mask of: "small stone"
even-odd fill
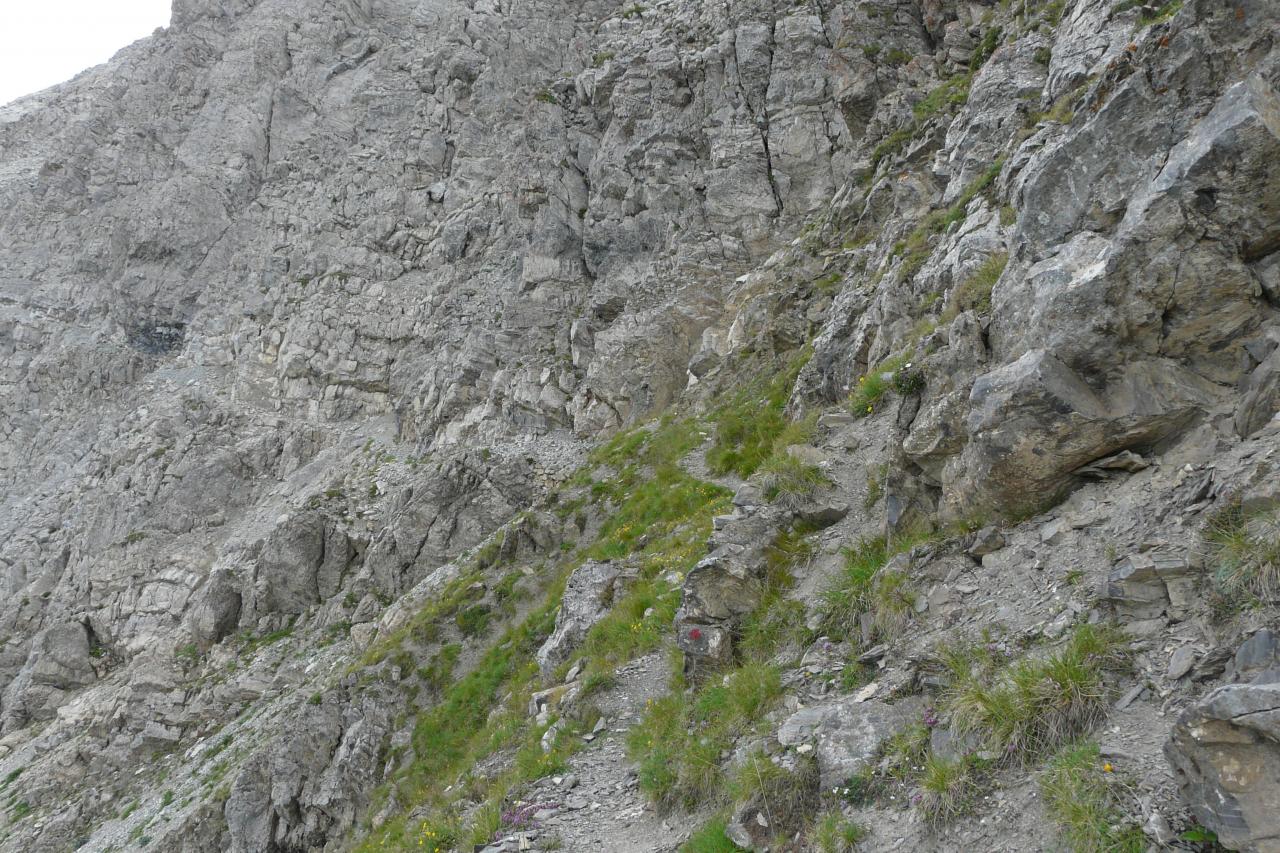
[[[798,513],[803,521],[819,529],[830,527],[845,517],[849,511],[849,504],[839,501],[828,501],[815,506],[802,508]]]
[[[1193,668],[1198,656],[1193,647],[1187,645],[1178,648],[1171,655],[1166,676],[1170,681],[1175,681],[1186,675]]]
[[[733,506],[746,508],[758,506],[764,503],[763,495],[760,489],[752,483],[743,483],[735,492],[733,496]]]
[[[854,702],[861,703],[871,699],[878,691],[880,686],[878,682],[873,681],[862,688],[854,695]]]
[[[888,648],[887,644],[879,644],[867,650],[858,656],[857,662],[865,664],[873,663],[883,658],[887,652]]]
[[[998,527],[989,526],[981,529],[975,533],[967,552],[971,557],[980,558],[1004,548],[1006,543],[1005,537]]]
[[[1163,846],[1171,844],[1177,837],[1162,814],[1157,810],[1153,810],[1143,827],[1143,832],[1159,844]]]
[[[1048,522],[1041,526],[1040,533],[1041,540],[1044,544],[1055,545],[1062,542],[1066,534],[1071,528],[1068,522],[1064,519],[1059,518]]]
[[[1142,684],[1137,684],[1132,687],[1115,703],[1114,707],[1117,711],[1125,709],[1142,695],[1147,690],[1146,685]]]

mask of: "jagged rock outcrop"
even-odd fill
[[[570,655],[586,636],[589,630],[607,614],[619,593],[621,566],[611,562],[588,561],[574,571],[567,582],[553,631],[538,651],[536,658],[543,677],[547,678],[562,664],[568,660]]]
[[[1280,764],[1280,685],[1256,684],[1228,685],[1214,691],[1178,718],[1166,751],[1178,774],[1183,792],[1200,822],[1216,832],[1220,841],[1230,849],[1261,853],[1280,849],[1280,828],[1276,822],[1280,781],[1276,771]]]
[[[1123,730],[1159,734],[1136,744],[1144,800],[1174,817],[1173,785],[1152,744],[1170,730],[1144,696],[1180,711],[1170,751],[1191,810],[1227,842],[1267,850],[1279,781],[1270,777],[1269,685],[1223,683],[1274,670],[1275,654],[1253,616],[1210,606],[1215,577],[1202,540],[1224,512],[1274,508],[1280,419],[1280,14],[1271,0],[979,4],[932,0],[566,2],[562,0],[175,0],[171,26],[67,83],[0,108],[0,777],[10,778],[4,850],[119,849],[146,837],[152,850],[334,851],[419,809],[400,789],[373,792],[433,746],[415,739],[415,724],[495,646],[554,674],[640,571],[690,672],[703,684],[739,659],[744,618],[759,605],[778,535],[798,529],[817,543],[782,601],[793,624],[813,620],[850,544],[988,525],[974,540],[910,552],[892,565],[913,591],[895,638],[868,661],[885,691],[866,703],[835,695],[833,660],[786,673],[787,707],[759,733],[793,770],[813,745],[822,788],[869,764],[890,734],[918,716],[935,645],[997,624],[1028,641],[1056,642],[1071,623],[1117,618],[1134,634],[1141,673],[1115,712],[1146,715]],[[713,421],[719,405],[798,364],[786,411],[807,429],[825,484],[818,494],[766,501],[763,477],[724,479],[736,506],[693,544],[686,576],[645,559],[586,560],[617,499],[591,449],[613,432],[671,408]],[[889,810],[874,813],[903,849],[1036,849],[1047,844],[1041,806],[1014,793],[947,841]],[[502,631],[540,607],[532,592],[569,577],[557,620],[531,640]],[[773,844],[756,810],[738,827],[743,844]],[[534,704],[541,725],[567,690]],[[1227,765],[1239,761],[1258,771],[1245,787]]]

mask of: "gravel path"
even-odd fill
[[[522,850],[559,849],[567,851],[609,851],[613,853],[674,853],[699,820],[682,815],[663,817],[646,801],[638,786],[636,768],[626,755],[626,732],[641,719],[647,700],[666,694],[671,672],[664,652],[644,656],[618,669],[615,685],[595,698],[606,726],[568,760],[569,766],[563,775],[542,779],[530,786],[521,799],[534,804],[546,804],[536,812],[537,827],[526,834],[509,836],[489,850]]]

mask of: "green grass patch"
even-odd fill
[[[1212,516],[1204,536],[1218,587],[1226,597],[1238,601],[1253,598],[1272,602],[1280,592],[1280,512],[1268,510],[1246,514],[1238,501],[1232,501]]]
[[[907,126],[894,131],[877,144],[871,153],[869,170],[866,177],[867,183],[872,180],[884,160],[899,153],[920,130],[929,119],[942,112],[964,105],[967,101],[973,74],[965,73],[950,77],[928,92],[913,108],[913,121]]]
[[[842,274],[838,272],[833,271],[813,280],[812,284],[814,289],[819,293],[828,294],[836,291],[843,280]]]
[[[482,594],[476,586],[484,576],[473,568],[463,572],[445,584],[438,593],[401,628],[372,645],[362,656],[357,666],[362,669],[374,666],[402,652],[406,643],[429,644],[439,639],[442,624],[453,617]]]
[[[443,646],[434,654],[428,664],[418,669],[418,674],[429,686],[438,691],[443,690],[452,682],[454,670],[461,653],[462,647],[456,643],[451,643]]]
[[[909,350],[881,362],[858,379],[855,389],[851,393],[847,404],[851,413],[861,417],[869,416],[879,409],[881,404],[892,391],[902,395],[918,392],[925,387],[924,373],[914,368],[910,360],[913,350]]]
[[[991,296],[995,285],[1007,266],[1008,256],[1007,252],[999,252],[992,255],[969,276],[954,289],[947,307],[940,320],[945,323],[955,319],[962,312],[972,310],[982,315],[990,314],[991,308]]]
[[[923,770],[920,776],[920,798],[918,806],[930,823],[937,824],[947,823],[970,810],[981,788],[977,778],[975,759],[966,756],[946,759],[930,754],[924,761]]]
[[[918,122],[922,122],[946,110],[966,104],[972,80],[972,74],[957,74],[945,80],[925,95],[926,96],[913,107],[913,114]]]
[[[512,772],[492,785],[500,792],[533,774],[555,767],[563,759],[561,753],[544,754],[536,742],[543,732],[529,727],[525,705],[539,673],[533,655],[554,627],[556,610],[564,587],[564,571],[550,585],[544,601],[521,621],[507,629],[484,652],[472,670],[447,686],[437,704],[419,714],[411,735],[414,760],[406,767],[399,769],[374,800],[384,800],[393,789],[399,803],[428,806],[428,816],[410,821],[406,814],[391,819],[355,849],[362,851],[415,848],[449,850],[462,838],[465,830],[443,788],[484,756],[524,735],[524,752],[532,758],[522,761],[519,752]],[[495,714],[504,695],[508,701],[508,710]]]
[[[486,633],[490,622],[491,614],[490,608],[485,605],[481,604],[464,608],[455,614],[454,621],[463,637],[478,637]]]
[[[1125,822],[1121,801],[1121,783],[1101,759],[1098,746],[1093,743],[1075,743],[1063,747],[1048,764],[1038,783],[1049,815],[1061,827],[1061,838],[1066,848],[1076,853],[1141,853],[1147,849],[1148,842],[1140,828],[1134,824]]]
[[[611,673],[620,665],[640,655],[659,647],[668,634],[680,601],[680,590],[661,578],[642,578],[636,582],[614,606],[608,615],[590,629],[580,648],[580,654],[586,661],[586,676],[598,675],[590,686],[598,689],[609,686]]]
[[[712,819],[698,828],[680,848],[681,853],[733,853],[743,850],[730,840],[725,833],[727,821],[722,815]]]
[[[1106,626],[1079,625],[1060,649],[1044,655],[1030,654],[1006,664],[973,649],[967,652],[953,652],[945,662],[951,682],[943,697],[954,731],[979,735],[989,750],[1009,760],[1024,762],[1037,758],[1091,729],[1105,716],[1114,676],[1127,665],[1128,655],[1119,632]]]
[[[834,638],[860,639],[859,621],[862,614],[871,614],[874,635],[871,641],[892,636],[910,617],[916,593],[910,579],[901,572],[885,569],[889,559],[933,538],[933,534],[923,531],[906,532],[889,542],[883,537],[869,537],[843,549],[844,563],[841,570],[822,591],[820,609],[823,632]]]
[[[784,451],[771,455],[761,468],[761,483],[766,500],[794,508],[798,508],[817,491],[831,483],[830,478],[816,465],[805,462],[800,458]]]
[[[767,664],[785,650],[791,650],[797,656],[813,637],[805,626],[805,609],[802,603],[786,596],[794,584],[792,569],[812,559],[813,547],[807,537],[812,531],[802,525],[782,531],[766,550],[766,565],[757,604],[743,620],[737,645],[738,656],[748,664]]]
[[[912,58],[911,54],[903,49],[898,47],[893,47],[883,52],[884,61],[890,65],[896,67],[908,64]]]
[[[706,460],[713,473],[721,475],[733,472],[744,478],[749,477],[773,454],[775,446],[789,426],[784,410],[797,376],[812,354],[811,349],[807,347],[784,368],[766,382],[758,382],[733,395],[712,412],[710,419],[714,427],[713,445],[707,451]]]
[[[774,762],[762,750],[751,753],[740,765],[734,766],[729,788],[732,799],[739,804],[753,806],[767,816],[772,834],[782,838],[792,837],[804,831],[818,806],[820,796],[816,761],[811,757],[799,759],[796,769],[785,768]]]
[[[643,719],[628,735],[628,753],[637,762],[640,787],[647,796],[662,807],[692,809],[707,803],[725,803],[724,773],[721,764],[721,753],[729,749],[736,738],[752,730],[782,694],[781,678],[778,668],[766,665],[750,665],[730,672],[723,680],[707,684],[697,691],[676,690],[671,694],[649,702]]]
[[[1137,24],[1139,28],[1151,26],[1168,20],[1175,16],[1182,8],[1184,4],[1184,0],[1170,0],[1153,13],[1142,16]]]
[[[599,539],[590,551],[591,556],[604,560],[621,558],[639,550],[641,541],[666,536],[693,519],[727,509],[731,493],[722,487],[693,477],[672,463],[661,466],[653,476],[632,489],[603,526]]]
[[[1003,27],[996,26],[987,30],[977,48],[972,55],[969,68],[971,72],[975,72],[982,67],[1000,45],[1003,34]]]
[[[811,842],[814,848],[822,853],[852,853],[856,846],[871,834],[866,826],[853,820],[846,820],[839,812],[826,812],[816,820],[811,835]]]

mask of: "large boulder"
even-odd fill
[[[367,781],[378,774],[391,719],[384,707],[369,699],[350,706],[330,701],[306,704],[293,727],[247,759],[232,782],[224,811],[231,853],[255,853],[268,850],[315,849],[324,846],[325,839],[348,833],[367,802]]]
[[[762,577],[767,565],[767,549],[777,536],[783,522],[783,515],[768,508],[758,508],[751,512],[717,519],[717,528],[711,541],[712,551],[688,572],[682,586],[681,604],[675,619],[677,645],[685,655],[686,670],[691,676],[703,671],[713,671],[733,660],[733,636],[741,619],[759,603]]]
[[[1182,794],[1199,822],[1215,832],[1223,846],[1246,853],[1277,853],[1280,849],[1280,684],[1232,684],[1217,689],[1179,716],[1164,751],[1175,771]]]
[[[585,638],[588,631],[608,613],[615,596],[616,584],[620,575],[620,566],[611,562],[588,561],[573,572],[566,585],[554,630],[537,653],[537,661],[543,677],[549,677],[555,669],[568,660],[573,651]]]
[[[1111,602],[1119,614],[1130,619],[1152,619],[1164,614],[1181,615],[1196,601],[1201,571],[1184,553],[1154,551],[1129,555],[1118,562],[1108,575],[1102,591],[1103,597]]]
[[[24,666],[5,692],[3,704],[6,730],[23,725],[30,720],[51,719],[67,694],[97,680],[92,662],[89,632],[82,623],[68,622],[46,628],[36,635]]]
[[[972,506],[974,496],[989,508],[1007,512],[1019,512],[1039,507],[1062,497],[1072,484],[1074,471],[1093,461],[1126,448],[1153,444],[1185,427],[1194,418],[1195,408],[1189,405],[1170,405],[1155,386],[1159,381],[1147,365],[1134,365],[1104,398],[1053,354],[1043,349],[1029,351],[1015,361],[977,378],[971,391],[966,425],[970,439],[960,457],[958,474],[946,487],[952,502]]]
[[[1280,409],[1280,349],[1277,349],[1249,373],[1240,383],[1242,397],[1234,417],[1234,424],[1238,434],[1243,438],[1247,438],[1267,425]]]
[[[907,697],[892,704],[876,700],[860,701],[855,694],[798,710],[783,723],[776,737],[783,746],[796,747],[813,744],[818,764],[820,783],[823,790],[843,784],[875,760],[883,743],[912,723],[920,720],[926,701],[920,696]]]

